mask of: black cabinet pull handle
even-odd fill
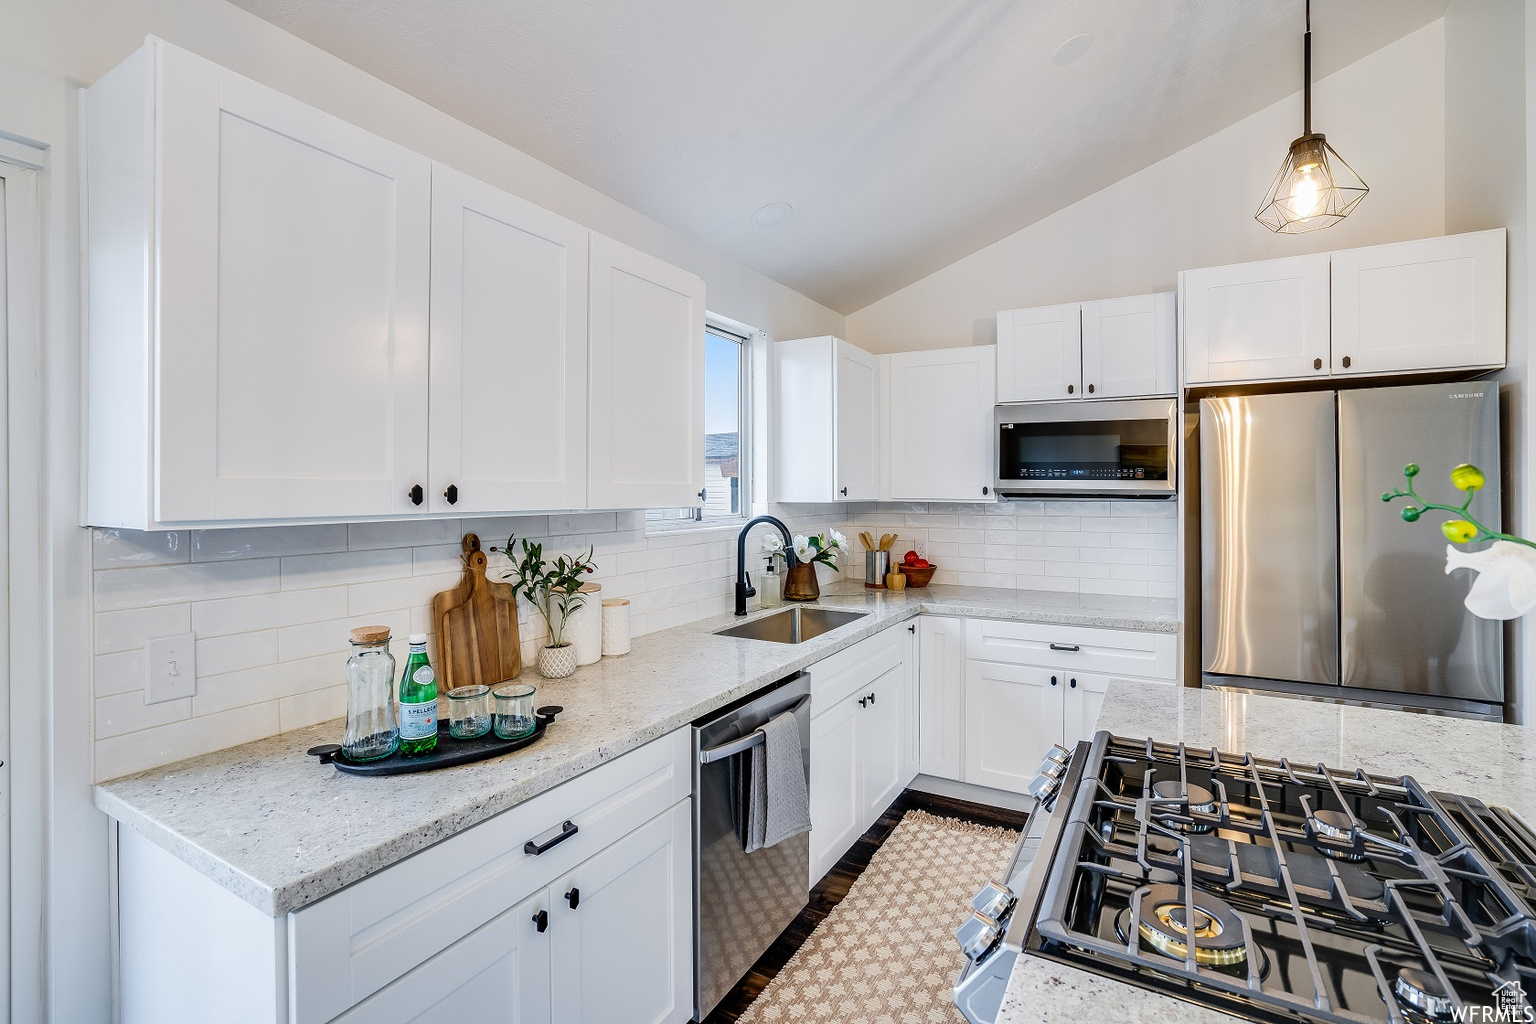
[[[546,910],[540,909],[532,918],[538,933],[543,933],[547,930],[548,924],[548,915]]]
[[[1058,680],[1056,676],[1052,676],[1050,679],[1050,685],[1054,686],[1058,685]]]
[[[1067,390],[1069,394],[1075,393],[1075,386],[1069,384]]]
[[[1069,680],[1069,684],[1071,688],[1077,688],[1077,683],[1075,678]]]
[[[1048,648],[1053,651],[1068,652],[1080,652],[1080,645],[1060,645],[1055,643],[1051,643]]]
[[[1314,370],[1320,370],[1323,364],[1321,358],[1315,358],[1313,361],[1313,366]]]
[[[563,895],[572,910],[577,909],[580,901],[580,889],[574,886]]]
[[[412,486],[408,492],[408,497],[413,505],[420,506],[424,499],[424,491],[420,483]]]
[[[1089,384],[1087,389],[1090,394],[1095,392],[1095,384]]]
[[[573,822],[567,820],[562,823],[556,835],[542,842],[540,840],[547,832],[527,841],[523,847],[526,854],[537,856],[570,838],[578,833],[579,829]]]
[[[443,493],[445,499],[451,505],[456,504],[458,496],[458,487],[454,484],[450,484]]]
[[[847,486],[841,488],[839,492],[841,496],[846,497],[848,493]]]
[[[1351,365],[1351,358],[1347,355],[1342,358],[1342,364],[1343,368],[1348,369]]]

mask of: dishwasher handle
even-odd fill
[[[759,728],[747,735],[720,745],[699,751],[699,763],[704,764],[713,763],[746,751],[764,742],[766,736]],[[796,714],[810,702],[812,696],[806,695],[783,713]]]

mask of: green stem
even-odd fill
[[[1457,516],[1474,526],[1480,532],[1468,543],[1474,543],[1489,540],[1501,540],[1536,548],[1536,543],[1518,536],[1489,529],[1468,511],[1476,493],[1469,490],[1462,505],[1457,507],[1426,501],[1416,493],[1412,476],[1407,478],[1407,490],[1395,489],[1391,493],[1393,497],[1408,497],[1418,504],[1421,512],[1436,510],[1450,513]]]

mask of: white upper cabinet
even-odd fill
[[[1082,303],[1082,391],[1086,400],[1174,395],[1177,390],[1176,294],[1170,292]]]
[[[1193,384],[1328,376],[1330,364],[1329,257],[1327,253],[1183,272],[1181,276],[1185,382]]]
[[[88,518],[92,524],[144,528],[178,522],[381,516],[412,511],[410,488],[426,484],[430,165],[427,159],[160,41],[153,40],[89,90],[85,107],[90,290]]]
[[[704,283],[696,276],[606,237],[592,234],[589,318],[589,508],[675,508],[701,505],[704,485],[704,394],[705,308]]]
[[[430,506],[433,511],[469,513],[583,508],[586,502],[588,231],[574,223],[444,166],[434,165],[432,195]]]
[[[897,500],[993,500],[994,464],[993,408],[996,403],[995,346],[892,354],[889,358],[890,464],[890,498]]]
[[[827,502],[841,500],[872,500],[880,497],[880,370],[878,358],[842,340],[830,336],[781,342],[774,346],[777,382],[777,500],[787,502]]]
[[[1083,393],[1082,312],[1081,303],[1059,305],[999,312],[997,316],[997,403],[1050,400],[1057,401],[1080,397]]]
[[[1506,242],[1503,228],[1332,253],[1332,373],[1346,375],[1447,368],[1498,368],[1506,361]]]

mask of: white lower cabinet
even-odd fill
[[[1176,639],[1173,634],[977,619],[967,620],[926,616],[921,619],[920,679],[920,765],[925,775],[1024,794],[1042,758],[1053,744],[1069,745],[1091,736],[1111,680],[1158,686],[1171,686],[1176,678]]]
[[[810,885],[817,883],[892,803],[916,774],[914,623],[902,623],[810,667],[812,696],[810,809],[812,824],[810,847]]]

